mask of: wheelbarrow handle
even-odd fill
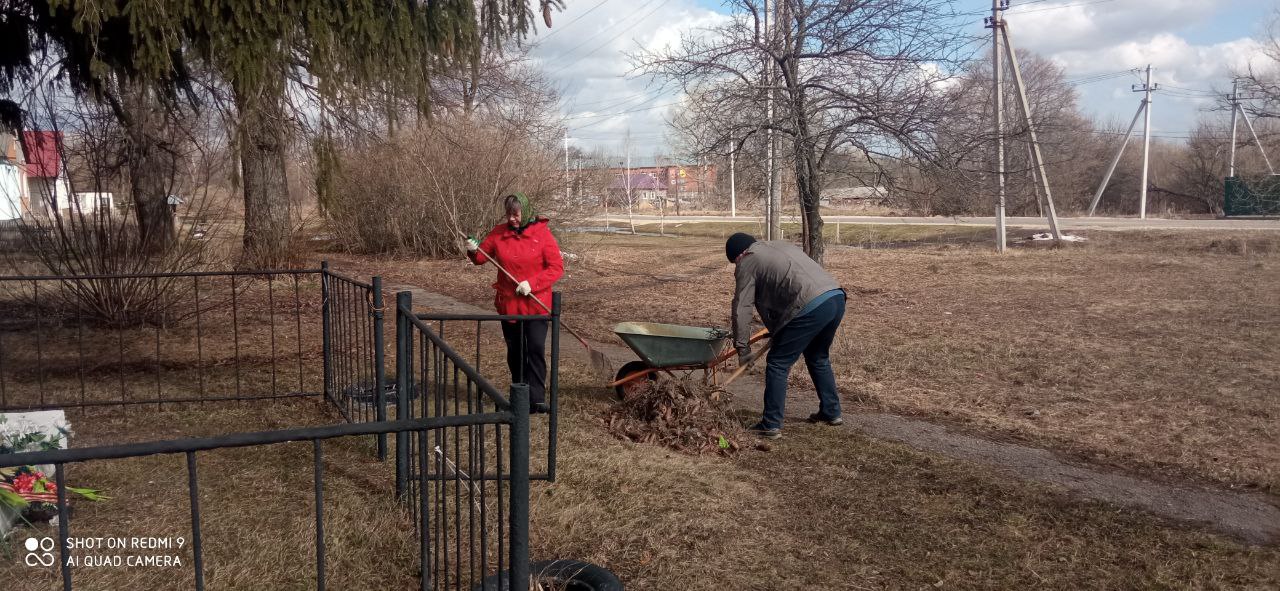
[[[732,347],[727,350],[715,358],[709,365],[713,366],[718,365],[730,359],[736,354],[736,350]],[[768,338],[770,335],[767,329],[761,329],[751,336],[749,340],[749,344],[753,344],[761,339]]]
[[[754,362],[763,357],[772,345],[772,340],[766,343],[742,365],[724,382],[719,386],[726,388],[734,381],[744,373],[747,368],[751,366]]]

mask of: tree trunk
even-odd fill
[[[255,87],[238,80],[233,86],[239,117],[237,133],[244,197],[244,228],[241,267],[262,269],[286,266],[289,262],[292,227],[286,172],[286,138],[284,117],[279,103],[283,90],[282,82],[265,79]]]
[[[811,137],[809,124],[805,108],[806,104],[804,93],[803,89],[795,91],[793,102],[793,117],[796,130],[794,145],[794,153],[797,194],[801,214],[802,228],[802,248],[812,259],[821,264],[824,258],[825,246],[822,233],[823,223],[820,212],[821,182],[815,138]]]
[[[823,225],[820,208],[821,189],[819,175],[814,163],[815,157],[813,149],[806,147],[804,153],[797,149],[796,160],[796,182],[798,199],[801,211],[802,227],[802,248],[811,258],[819,263],[823,262],[825,247],[822,233]]]
[[[148,88],[137,86],[123,88],[123,116],[119,117],[126,133],[127,141],[127,165],[139,234],[139,246],[142,252],[152,254],[164,252],[176,244],[176,231],[174,214],[168,203],[177,167],[176,154],[167,137],[168,126],[171,122],[164,108]]]

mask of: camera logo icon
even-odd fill
[[[54,565],[56,561],[52,551],[55,547],[55,542],[51,537],[38,538],[27,538],[25,541],[25,547],[28,553],[25,556],[24,561],[27,566],[33,567],[38,566],[49,567]]]

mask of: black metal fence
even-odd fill
[[[549,356],[545,387],[545,399],[547,406],[545,472],[533,474],[532,479],[555,482],[558,439],[561,293],[553,292],[551,314],[525,316],[482,314],[413,313],[411,295],[405,291],[397,295],[397,343],[402,342],[400,334],[418,332],[418,347],[409,351],[410,382],[406,387],[413,393],[406,406],[408,413],[397,418],[453,415],[469,411],[468,401],[472,396],[455,381],[451,383],[449,372],[454,370],[455,359],[460,361],[467,355],[470,367],[480,368],[486,359],[484,342],[487,328],[490,336],[496,336],[499,323],[516,320],[535,320],[548,322]],[[469,341],[464,353],[450,347],[444,342],[459,343]],[[518,373],[513,381],[524,382],[526,377]],[[404,353],[397,348],[397,358]],[[489,355],[503,355],[490,351]],[[523,349],[517,352],[523,358]]]
[[[263,447],[287,442],[312,441],[314,496],[315,568],[314,585],[317,590],[326,589],[326,521],[324,441],[342,437],[395,434],[398,440],[412,441],[413,449],[401,448],[421,466],[427,466],[441,442],[457,441],[461,432],[473,435],[486,429],[496,437],[471,439],[468,455],[497,462],[492,477],[481,480],[459,477],[473,465],[453,465],[450,470],[417,470],[414,490],[429,493],[414,495],[412,519],[417,535],[417,565],[404,565],[417,571],[421,589],[470,589],[492,571],[509,571],[512,580],[528,580],[528,508],[529,504],[527,387],[513,386],[510,403],[487,389],[484,393],[496,403],[490,412],[393,421],[235,434],[203,439],[190,439],[0,455],[0,468],[33,465],[53,465],[57,490],[58,524],[58,561],[62,589],[70,591],[74,588],[73,552],[73,522],[69,520],[65,475],[68,465],[167,454],[185,454],[194,588],[203,591],[207,569],[230,566],[206,561],[205,550],[208,541],[202,528],[199,453],[237,447]],[[482,463],[474,474],[486,474]],[[395,563],[377,568],[396,568]],[[293,581],[301,589],[304,581]]]
[[[380,277],[374,277],[368,283],[330,271],[326,261],[321,267],[323,376],[325,395],[348,422],[386,421],[388,400],[386,388],[382,282]],[[385,458],[387,450],[386,436],[377,437],[379,459]]]
[[[509,572],[513,580],[526,580],[528,547],[527,524],[529,475],[529,417],[528,386],[512,384],[510,399],[504,398],[479,372],[412,311],[407,292],[397,295],[396,360],[397,420],[448,420],[480,414],[508,413],[514,418],[509,426],[473,424],[446,432],[400,432],[396,441],[396,491],[414,511],[415,522],[431,528],[420,535],[445,542],[433,545],[432,555],[425,559],[434,588],[471,589],[492,572]],[[493,451],[510,448],[509,459]]]
[[[228,401],[252,401],[324,395],[350,423],[385,419],[382,392],[385,383],[381,279],[364,282],[331,272],[325,262],[320,269],[237,272],[201,272],[79,276],[0,276],[0,411],[118,407],[127,413],[130,407]],[[323,375],[314,372],[322,364]]]
[[[554,299],[553,313],[546,316],[454,316],[414,314],[407,292],[397,297],[394,389],[384,382],[381,280],[366,283],[328,271],[327,265],[316,271],[279,272],[275,278],[250,274],[192,274],[156,277],[192,282],[191,311],[182,323],[164,321],[138,329],[162,342],[145,361],[159,368],[142,372],[142,379],[154,379],[174,352],[164,341],[182,342],[174,334],[175,326],[195,332],[185,344],[195,350],[195,373],[181,380],[197,386],[196,397],[160,386],[146,399],[137,394],[139,376],[131,376],[104,396],[59,398],[35,388],[39,407],[156,404],[216,400],[254,400],[280,396],[282,367],[297,367],[297,395],[324,395],[349,422],[344,425],[237,434],[215,437],[72,449],[0,456],[0,467],[53,464],[58,492],[60,572],[63,589],[71,590],[75,572],[66,559],[74,551],[64,483],[68,464],[185,453],[195,589],[204,589],[206,540],[202,525],[198,454],[223,448],[268,446],[293,441],[311,441],[314,478],[315,588],[326,588],[326,526],[324,442],[337,438],[374,435],[384,452],[388,434],[395,434],[395,460],[394,491],[415,531],[421,589],[467,589],[529,579],[530,404],[527,384],[513,383],[506,398],[478,371],[482,351],[480,333],[485,323],[513,320],[548,320],[551,324],[551,361],[548,371],[549,430],[548,473],[538,477],[554,479],[559,352],[559,294]],[[48,331],[75,331],[86,317],[78,314],[70,325],[38,313],[21,333],[43,344],[54,342]],[[475,366],[448,344],[443,333],[451,323],[474,323],[476,330]],[[293,335],[278,336],[276,295],[281,278],[292,283]],[[223,367],[234,364],[235,395],[217,395],[211,384],[200,385],[202,367]],[[286,349],[294,356],[249,368],[241,349],[241,342],[274,355]],[[96,355],[78,352],[61,357],[73,374],[88,372]],[[207,352],[208,331],[228,331],[233,351]],[[216,279],[228,283],[224,308],[215,307],[207,286]],[[262,298],[243,298],[247,276],[261,282],[267,306],[259,311]],[[123,357],[133,343],[114,328],[104,332],[121,342],[117,353]],[[307,369],[310,361],[324,364],[318,389]],[[43,347],[36,350],[36,366],[47,368]],[[308,332],[308,311],[320,326],[314,335]],[[387,421],[386,407],[396,404],[396,420]],[[68,278],[20,278],[24,281],[64,281]],[[240,332],[243,324],[258,327],[252,334]],[[216,308],[225,313],[216,320],[209,315]],[[25,379],[10,383],[38,384],[40,380]],[[319,297],[307,300],[307,287]]]
[[[82,276],[0,276],[0,411],[116,406],[126,410],[135,405],[245,400],[307,396],[318,392],[320,383],[309,378],[304,368],[320,353],[309,341],[307,329],[318,311],[308,294],[318,270],[285,270],[260,272],[207,272]]]

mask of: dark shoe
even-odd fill
[[[530,406],[530,414],[546,414],[550,412],[550,409],[548,404],[541,402],[533,402]]]
[[[780,428],[772,428],[764,426],[763,423],[757,423],[748,429],[761,438],[773,440],[781,438],[782,433]]]
[[[841,426],[844,422],[842,417],[838,416],[833,418],[829,418],[819,413],[814,413],[809,416],[808,421],[812,423],[824,423],[831,426]]]

